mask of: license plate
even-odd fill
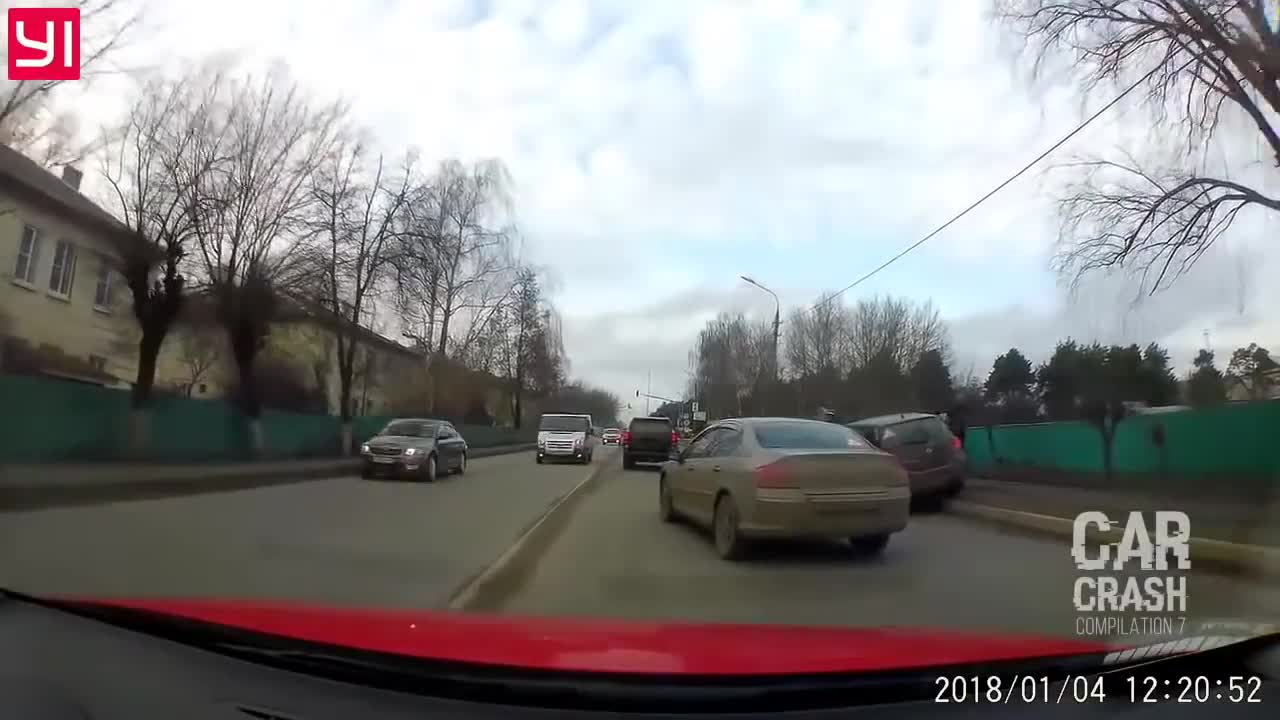
[[[381,464],[392,464],[395,462],[395,458],[389,457],[374,457],[373,462]]]
[[[856,516],[873,516],[879,514],[879,508],[854,505],[840,504],[835,504],[830,506],[824,507],[818,504],[818,513],[825,515]]]

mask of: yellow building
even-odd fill
[[[341,318],[300,302],[282,301],[259,359],[259,366],[284,367],[320,400],[316,411],[339,415],[340,391],[336,331],[346,326]],[[226,397],[235,391],[238,374],[228,348],[225,332],[215,321],[210,304],[197,296],[188,299],[182,317],[165,340],[157,366],[157,386],[197,398]],[[395,410],[411,389],[422,387],[427,372],[423,355],[366,328],[357,326],[351,334],[357,343],[352,392],[355,415],[384,414]]]
[[[68,166],[60,178],[13,149],[0,145],[0,372],[28,372],[127,389],[136,377],[139,332],[131,311],[131,298],[118,269],[124,250],[152,251],[149,245],[111,215],[79,192],[80,172]],[[234,390],[238,377],[227,346],[225,331],[214,321],[208,303],[193,295],[166,339],[157,362],[156,387],[199,398],[223,398]],[[287,365],[318,399],[316,410],[338,415],[340,391],[335,332],[345,321],[319,308],[300,302],[283,302],[260,362]],[[382,414],[426,406],[427,366],[422,354],[362,326],[353,330],[358,343],[353,395],[356,414]]]
[[[25,365],[48,375],[59,376],[116,387],[127,387],[136,375],[136,345],[138,336],[123,279],[116,271],[122,251],[140,240],[118,221],[79,192],[80,172],[68,166],[60,179],[15,150],[0,145],[0,336],[4,344],[0,362]]]

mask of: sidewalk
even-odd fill
[[[29,509],[224,491],[299,482],[359,473],[360,458],[329,458],[325,459],[282,460],[242,463],[157,464],[153,463],[33,464],[0,465],[0,511]],[[486,448],[470,448],[469,457],[478,458],[533,449],[532,442]]]
[[[954,513],[1013,528],[1057,536],[1070,542],[1074,516],[1086,510],[1102,511],[1113,519],[1121,519],[1134,510],[1143,512],[1150,524],[1156,510],[1177,510],[1187,513],[1191,523],[1192,561],[1248,575],[1280,578],[1280,495],[1268,503],[1256,504],[1205,499],[1165,498],[1135,494],[974,478],[970,478],[950,509]],[[1116,542],[1121,534],[1114,532],[1092,538]]]
[[[1187,513],[1190,518],[1193,536],[1224,541],[1280,547],[1280,494],[1267,504],[1235,502],[1218,499],[1198,499],[1155,496],[976,478],[969,478],[960,499],[965,501],[1047,515],[1070,518],[1085,510],[1099,510],[1114,518],[1123,517],[1130,511],[1180,510]]]

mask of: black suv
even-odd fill
[[[646,462],[661,463],[670,459],[679,442],[677,434],[668,418],[660,416],[632,418],[628,430],[622,435],[623,459],[623,466],[628,469],[633,468],[636,462]]]

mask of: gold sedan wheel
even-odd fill
[[[878,534],[876,535],[861,536],[850,538],[850,543],[856,553],[869,556],[878,555],[882,553],[886,548],[890,538],[889,534]]]
[[[735,504],[730,496],[722,495],[717,499],[714,511],[713,522],[713,534],[716,551],[722,559],[733,561],[741,559],[745,551],[745,542],[740,533],[738,512]]]
[[[664,475],[660,478],[659,493],[659,505],[660,517],[663,522],[674,522],[676,519],[671,493],[666,476]]]

